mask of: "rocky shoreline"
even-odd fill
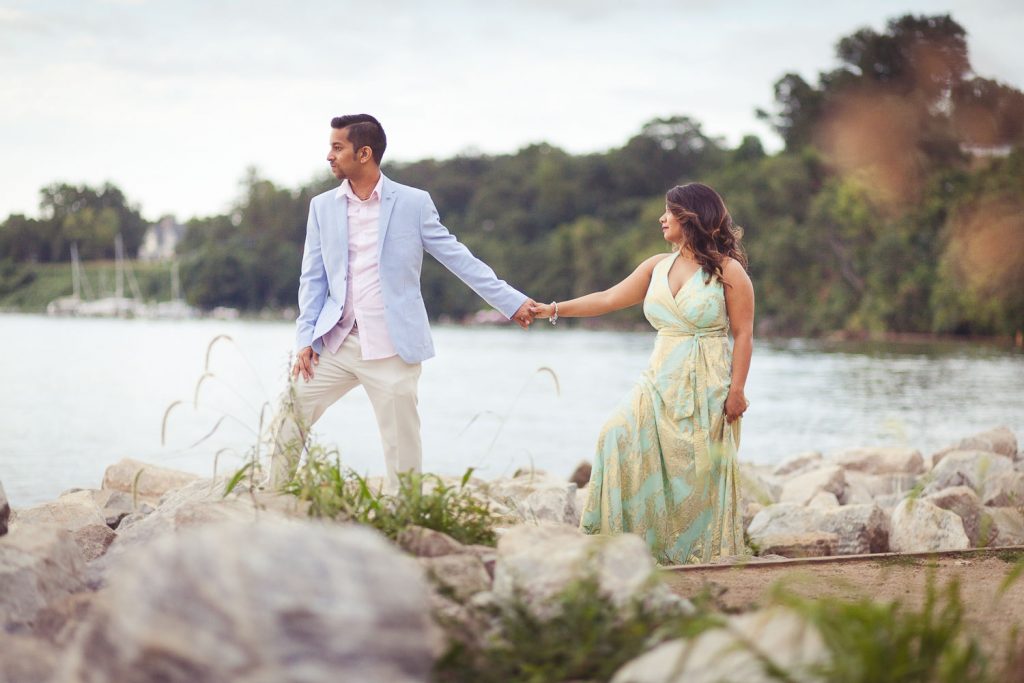
[[[631,535],[609,538],[584,536],[577,529],[586,473],[576,472],[573,482],[535,470],[492,481],[472,479],[466,484],[496,514],[498,546],[464,545],[438,531],[408,526],[393,543],[368,527],[309,519],[306,505],[292,497],[239,487],[224,497],[224,483],[127,459],[109,467],[99,488],[68,491],[52,502],[11,512],[0,487],[0,681],[313,681],[337,679],[392,682],[437,680],[434,666],[455,645],[471,649],[502,638],[500,609],[513,604],[541,622],[559,612],[559,597],[585,577],[592,578],[601,596],[620,611],[637,604],[667,618],[686,618],[695,608],[654,578],[658,571],[642,539]],[[1012,431],[1001,427],[963,440],[929,456],[905,448],[862,448],[831,455],[800,453],[774,466],[741,465],[741,506],[747,538],[755,554],[720,561],[770,561],[774,558],[927,551],[1024,544],[1024,460]],[[783,669],[820,662],[827,654],[821,636],[789,610],[772,608],[727,618],[723,626],[694,637],[657,641],[615,673],[614,682],[737,679],[760,681],[761,659],[735,644],[754,641]]]

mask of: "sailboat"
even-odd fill
[[[71,248],[72,262],[73,295],[69,297],[63,297],[48,303],[47,313],[51,315],[69,315],[93,317],[144,317],[148,312],[148,308],[142,300],[141,292],[136,279],[124,260],[124,247],[122,235],[118,234],[115,239],[115,296],[95,299],[83,299],[81,295],[83,283],[88,286],[78,256],[77,244],[73,243]],[[131,298],[125,296],[124,287],[126,272],[132,293]]]
[[[150,313],[153,317],[165,319],[182,319],[199,317],[200,311],[196,308],[187,304],[181,295],[179,268],[178,260],[173,260],[171,274],[171,300],[157,303],[150,309]]]

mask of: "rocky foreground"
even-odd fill
[[[586,575],[594,579],[605,598],[621,609],[633,603],[669,615],[687,615],[695,608],[652,577],[658,572],[644,543],[638,537],[592,538],[576,531],[585,488],[535,471],[489,482],[470,480],[474,493],[489,502],[501,521],[497,547],[463,545],[439,532],[409,526],[393,543],[368,527],[311,520],[297,499],[245,489],[223,496],[224,483],[128,460],[109,467],[99,489],[73,490],[48,503],[12,512],[0,488],[0,681],[50,682],[123,681],[313,681],[344,680],[394,683],[432,680],[437,660],[454,645],[478,648],[503,636],[494,608],[516,603],[542,621],[559,610],[557,598]],[[926,551],[1024,543],[1024,459],[1010,430],[996,428],[926,457],[911,449],[857,449],[825,457],[817,453],[798,454],[774,467],[742,466],[742,505],[749,542],[757,554],[769,557]],[[826,661],[829,652],[817,631],[792,611],[774,608],[728,617],[723,625],[692,638],[676,638],[657,643],[618,670],[614,683],[764,679],[764,656],[785,671]],[[756,656],[742,642],[759,646]]]

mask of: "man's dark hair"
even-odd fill
[[[348,138],[356,152],[363,147],[370,147],[376,164],[380,165],[387,145],[386,136],[382,126],[376,118],[367,114],[341,115],[332,119],[331,126],[336,129],[346,129]]]

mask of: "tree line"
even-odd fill
[[[754,135],[733,146],[705,132],[699,121],[680,115],[652,120],[620,147],[600,153],[573,155],[549,144],[536,144],[506,155],[463,154],[449,159],[383,164],[391,179],[429,190],[447,227],[510,283],[539,300],[563,299],[613,285],[648,255],[666,249],[657,220],[664,207],[664,191],[679,182],[702,181],[719,190],[745,235],[761,333],[796,334],[905,332],[985,335],[1013,333],[1024,328],[1024,92],[973,73],[963,28],[949,16],[906,16],[890,20],[883,32],[863,28],[837,42],[835,67],[811,82],[796,74],[785,74],[774,84],[774,109],[758,112],[785,140],[784,150],[769,155]],[[297,189],[280,187],[250,170],[232,210],[222,215],[192,218],[178,251],[187,298],[200,307],[227,305],[249,310],[294,305],[309,200],[337,183],[329,173]],[[82,258],[110,258],[114,234],[122,232],[130,254],[140,243],[146,222],[117,189],[56,185],[42,190],[41,219],[12,215],[0,227],[0,290],[19,264],[66,260],[70,241],[77,241]],[[424,263],[423,288],[431,315],[460,318],[480,309],[481,300],[430,258]],[[622,324],[641,320],[638,310],[616,317]]]

